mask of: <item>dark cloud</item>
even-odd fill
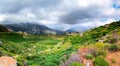
[[[61,16],[60,18],[60,22],[64,22],[70,24],[74,24],[82,22],[84,22],[89,19],[89,20],[93,18],[96,18],[94,17],[99,15],[96,14],[96,16],[93,10],[89,10],[91,9],[89,8],[85,9],[76,9],[72,11],[67,13],[67,14]],[[94,8],[94,10],[95,10],[95,9]]]
[[[15,13],[25,8],[31,8],[35,10],[35,9],[42,8],[49,8],[54,7],[54,6],[59,4],[61,2],[57,0],[8,0],[10,1],[6,0],[0,0],[0,13]]]

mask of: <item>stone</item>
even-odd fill
[[[0,56],[0,66],[17,66],[17,61],[11,57],[6,56],[2,56],[1,58]]]
[[[82,63],[82,59],[79,57],[81,57],[77,52],[76,54],[72,54],[69,59],[61,64],[60,66],[70,66],[70,64],[74,63],[72,62],[77,62]]]

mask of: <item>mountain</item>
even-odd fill
[[[0,26],[0,32],[8,32],[9,31],[5,26],[1,25]]]
[[[70,29],[66,30],[66,32],[77,32],[77,31],[73,29]]]
[[[25,32],[31,34],[57,34],[57,31],[55,31],[43,25],[36,24],[30,23],[21,23],[17,24],[7,24],[3,25],[5,26],[10,30],[17,32]]]

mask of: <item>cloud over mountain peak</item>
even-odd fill
[[[91,26],[95,24],[93,23],[97,23],[100,27],[100,25],[108,23],[107,21],[112,20],[110,21],[115,21],[120,19],[119,17],[120,15],[120,1],[118,0],[84,0],[21,0],[23,1],[15,0],[0,0],[0,23],[25,23],[27,22],[32,23],[36,23],[45,25],[54,29],[57,29],[54,27],[62,28],[62,26],[66,26],[65,29],[73,27],[74,29],[74,26],[82,26],[86,27],[86,25]],[[81,27],[80,29],[82,29]]]

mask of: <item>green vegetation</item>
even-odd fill
[[[115,22],[107,26],[103,26],[93,29],[87,31],[82,34],[84,35],[80,36],[79,34],[75,34],[67,36],[59,35],[32,35],[24,33],[6,32],[0,32],[0,41],[4,42],[1,44],[0,45],[0,56],[8,55],[15,58],[18,62],[18,66],[22,66],[24,65],[23,62],[27,62],[28,66],[58,66],[63,62],[68,60],[72,53],[74,53],[78,51],[78,49],[83,48],[88,48],[88,55],[85,56],[87,60],[91,60],[95,59],[94,62],[95,66],[109,66],[108,62],[103,58],[108,54],[108,52],[118,51],[120,50],[120,46],[116,44],[118,43],[117,42],[120,38],[114,37],[113,34],[114,31],[117,30],[116,34],[120,35],[120,22]],[[73,66],[84,66],[84,65],[77,62],[74,62],[70,65]],[[104,42],[100,42],[98,41],[102,39],[103,41]],[[115,62],[113,59],[113,63]],[[102,38],[104,37],[106,37],[107,38]],[[105,36],[108,35],[108,37]],[[111,40],[114,39],[116,40]]]
[[[119,51],[120,50],[120,46],[116,44],[112,44],[109,48],[110,51]]]
[[[73,66],[84,66],[84,65],[78,62],[74,62],[70,65]]]
[[[15,33],[7,32],[5,33],[0,33],[0,37],[2,42],[4,43],[2,44],[0,44],[1,55],[8,55],[14,57],[16,57],[14,58],[18,61],[18,65],[21,66],[23,66],[23,61],[26,61],[27,62],[29,66],[41,65],[46,66],[57,66],[59,65],[61,61],[65,61],[65,59],[67,59],[70,55],[71,53],[75,51],[75,50],[72,49],[72,46],[70,42],[67,42],[63,43],[63,38],[62,36],[48,35],[32,35],[21,33]],[[63,56],[66,55],[66,57]]]
[[[87,56],[86,54],[86,59],[93,59],[93,55],[89,54]]]
[[[109,66],[109,63],[103,58],[105,57],[99,56],[95,58],[94,63],[95,66]]]

